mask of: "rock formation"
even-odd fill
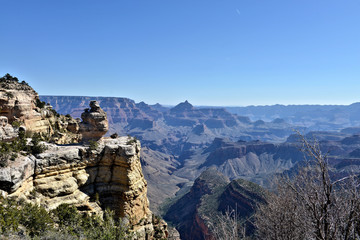
[[[211,239],[208,227],[204,224],[202,219],[199,215],[198,209],[202,202],[202,198],[206,195],[213,194],[216,189],[223,188],[229,183],[229,180],[220,173],[213,168],[211,168],[203,172],[195,181],[190,191],[182,197],[175,203],[170,207],[165,216],[165,218],[175,224],[176,228],[180,233],[181,239],[189,239],[193,240],[198,239]]]
[[[78,129],[78,123],[70,116],[64,116],[56,113],[49,104],[45,104],[45,102],[40,101],[39,97],[36,91],[25,82],[19,82],[17,78],[7,74],[4,77],[0,78],[0,115],[2,118],[2,132],[0,129],[0,136],[4,136],[3,139],[9,138],[8,134],[10,134],[21,126],[29,132],[34,133],[40,133],[45,138],[49,139],[54,142],[60,144],[75,143],[81,141],[81,135],[73,129]],[[16,129],[12,131],[11,126],[12,124]],[[9,126],[4,123],[8,121],[10,125]]]
[[[140,142],[132,138],[126,137],[114,138],[107,138],[100,140],[98,146],[92,148],[81,145],[61,146],[53,144],[46,144],[48,150],[35,156],[21,156],[14,161],[10,161],[8,166],[0,169],[0,188],[3,195],[43,205],[47,209],[53,209],[63,203],[75,205],[83,211],[99,213],[106,208],[114,209],[116,217],[126,217],[133,228],[143,238],[151,237],[154,231],[153,219],[147,196],[147,183],[143,176],[140,161]],[[166,233],[166,223],[160,221],[158,225],[163,227]]]
[[[242,221],[254,213],[257,204],[265,202],[265,191],[256,184],[239,179],[229,182],[229,180],[214,168],[209,168],[200,175],[195,181],[189,192],[179,199],[170,207],[165,216],[165,219],[171,221],[180,232],[181,239],[188,240],[195,240],[199,239],[212,240],[214,237],[209,226],[209,221],[216,225],[215,219],[217,214],[225,213],[225,211],[238,209],[238,218]],[[247,230],[251,230],[252,226],[248,226]]]
[[[13,127],[9,124],[8,123],[8,118],[4,116],[0,116],[0,141],[9,141],[17,137],[17,133]]]
[[[81,115],[83,122],[80,123],[80,127],[79,131],[82,136],[82,139],[85,141],[93,140],[97,140],[101,138],[108,130],[108,124],[107,115],[100,107],[99,103],[96,101],[91,101],[89,105],[91,109],[85,109],[85,111]]]
[[[6,161],[0,161],[0,195],[6,197],[42,205],[48,210],[55,209],[62,203],[74,205],[81,211],[101,215],[104,209],[109,208],[115,212],[115,216],[126,219],[130,225],[132,230],[137,233],[137,239],[162,239],[168,237],[167,224],[162,220],[154,216],[150,210],[147,195],[147,183],[143,176],[140,160],[140,142],[134,138],[128,137],[101,138],[108,130],[108,122],[106,114],[96,101],[90,101],[90,107],[81,116],[84,121],[80,123],[69,115],[64,116],[52,111],[51,106],[40,101],[36,92],[24,82],[20,83],[16,78],[7,75],[0,79],[0,135],[1,141],[10,140],[17,137],[19,129],[39,133],[38,138],[48,138],[53,142],[60,144],[77,143],[82,139],[89,144],[58,145],[47,142],[42,142],[46,149],[40,153],[31,150],[31,155],[27,148],[11,149],[6,149]],[[33,149],[34,142],[29,143],[29,139],[25,139],[23,134],[17,141]],[[8,122],[8,119],[17,127],[13,128]],[[19,128],[20,123],[26,126]]]
[[[37,93],[29,86],[25,83],[20,83],[10,76],[6,77],[6,76],[0,79],[1,86],[0,91],[0,102],[1,110],[0,112],[1,116],[7,117],[10,124],[15,121],[19,121],[23,122],[27,129],[31,129],[35,132],[49,132],[49,127],[50,125],[48,121],[44,119],[44,117],[41,113],[40,108],[35,105],[39,102],[39,98]]]

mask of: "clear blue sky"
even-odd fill
[[[29,83],[42,95],[74,95],[126,97],[149,103],[176,104],[186,99],[196,105],[231,105],[300,104],[347,104],[360,101],[360,0],[108,0],[104,1],[76,0],[53,1],[49,0],[0,0],[0,76],[8,72]]]

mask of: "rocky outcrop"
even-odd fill
[[[30,192],[32,189],[32,182],[34,173],[35,165],[35,158],[32,156],[23,156],[19,155],[16,161],[9,161],[9,163],[6,167],[0,168],[0,191],[4,194],[13,193],[20,189],[21,192],[28,187],[28,182],[31,182],[31,186],[29,188]]]
[[[165,219],[174,223],[181,235],[181,239],[188,240],[195,240],[199,239],[212,240],[214,239],[209,222],[216,227],[216,216],[230,210],[235,210],[241,222],[245,222],[246,218],[253,214],[257,205],[265,202],[266,193],[262,188],[255,184],[241,179],[230,181],[224,176],[213,168],[210,168],[203,172],[195,181],[190,191],[173,204],[166,213]],[[247,233],[251,234],[253,227],[251,223],[246,225]]]
[[[227,178],[213,168],[210,168],[203,172],[195,181],[190,191],[186,194],[170,207],[165,216],[165,220],[170,221],[175,224],[176,228],[179,232],[182,239],[188,240],[205,239],[211,239],[208,227],[203,223],[203,219],[199,215],[199,208],[203,202],[202,199],[205,195],[211,195],[217,190],[225,187],[229,182]]]
[[[81,114],[82,121],[83,120],[80,124],[80,126],[79,131],[82,136],[82,139],[85,141],[93,140],[97,140],[101,138],[107,132],[109,127],[108,126],[107,114],[101,109],[99,103],[94,100],[89,103],[90,109],[86,109],[84,110],[86,111]]]
[[[9,124],[8,123],[8,118],[4,116],[0,116],[0,141],[10,141],[16,138],[17,136],[17,131]]]
[[[30,129],[35,132],[49,132],[49,127],[50,125],[48,121],[44,119],[44,117],[41,113],[40,108],[35,105],[39,102],[39,98],[37,93],[28,85],[24,82],[19,83],[17,79],[9,75],[6,75],[0,79],[0,107],[1,105],[0,115],[7,117],[10,124],[15,121],[23,122],[27,129]]]
[[[64,116],[57,113],[52,108],[52,106],[41,101],[36,91],[29,86],[25,81],[19,82],[17,78],[8,74],[1,78],[0,79],[0,115],[2,118],[2,126],[0,130],[0,137],[4,140],[11,139],[15,133],[16,136],[19,126],[31,133],[40,133],[42,137],[49,139],[53,142],[60,144],[76,143],[81,141],[81,136],[78,132],[78,122],[70,116]],[[15,129],[11,128],[12,124]],[[9,125],[5,122],[8,121]]]
[[[44,102],[40,101],[38,94],[28,85],[24,82],[19,83],[17,79],[7,74],[6,76],[0,79],[0,114],[1,118],[0,129],[0,137],[2,140],[11,139],[16,135],[16,131],[7,122],[9,121],[10,124],[23,125],[28,132],[39,133],[45,138],[58,144],[63,144],[76,143],[81,141],[98,140],[108,131],[108,122],[106,113],[100,107],[98,101],[90,101],[90,109],[86,109],[81,115],[82,121],[81,123],[73,118],[69,115],[64,116],[57,113],[52,108],[52,106]]]
[[[40,101],[36,92],[25,82],[19,83],[18,79],[6,74],[0,81],[0,137],[2,141],[18,138],[10,144],[5,143],[1,145],[0,168],[0,195],[6,197],[42,205],[48,210],[55,209],[61,204],[72,204],[82,211],[101,215],[104,209],[109,208],[114,211],[116,217],[124,218],[130,224],[132,231],[136,232],[136,239],[163,239],[168,237],[167,224],[161,219],[153,215],[149,208],[149,202],[147,196],[147,183],[143,175],[140,160],[140,142],[134,138],[114,135],[110,138],[101,138],[108,130],[108,121],[106,113],[101,109],[97,101],[90,101],[90,109],[85,109],[81,116],[83,121],[73,119],[70,115],[61,115],[54,111],[50,105]],[[69,143],[78,143],[82,140],[89,145],[79,144],[65,145]],[[31,141],[25,131],[34,133]],[[40,139],[47,139],[54,143],[44,142],[38,143]],[[8,122],[12,123],[14,129]]]
[[[20,198],[26,201],[41,204],[47,209],[53,209],[63,203],[75,205],[83,211],[98,213],[107,208],[115,211],[115,216],[127,219],[133,228],[139,235],[141,239],[149,239],[154,233],[154,226],[166,237],[166,223],[160,220],[153,224],[154,220],[150,210],[147,195],[147,183],[143,176],[140,161],[140,143],[133,138],[125,137],[118,138],[106,138],[99,141],[99,145],[89,147],[81,145],[62,146],[51,144],[46,144],[48,150],[35,156],[21,156],[4,168],[0,168],[0,186],[3,195],[14,198]]]
[[[242,218],[249,217],[255,212],[258,203],[266,203],[265,198],[266,192],[256,184],[242,179],[238,179],[230,182],[225,189],[219,198],[219,203],[218,210],[224,213],[230,209],[236,209],[237,212]]]

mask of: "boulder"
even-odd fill
[[[8,118],[4,116],[0,116],[0,141],[10,141],[17,137],[17,131],[9,124],[8,123]]]
[[[79,132],[82,136],[83,141],[87,142],[87,141],[100,139],[103,135],[105,135],[109,128],[108,123],[106,112],[102,110],[98,102],[96,101],[91,101],[89,105],[91,109],[85,109],[85,110],[81,115],[82,121],[79,126]]]
[[[5,191],[9,193],[12,193],[19,189],[22,184],[26,181],[33,176],[35,167],[35,158],[32,156],[20,156],[14,161],[8,161],[7,167],[0,168],[0,189]]]

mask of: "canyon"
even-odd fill
[[[182,102],[173,107],[166,107],[159,104],[149,105],[143,102],[137,103],[129,98],[72,96],[40,96],[42,100],[48,102],[59,112],[68,112],[75,118],[80,116],[81,111],[85,106],[85,102],[91,99],[98,101],[108,115],[109,121],[109,129],[122,135],[129,135],[134,136],[141,141],[143,147],[141,157],[144,174],[149,186],[149,198],[153,211],[161,214],[161,206],[166,199],[175,197],[177,193],[188,191],[197,177],[208,167],[215,166],[223,174],[231,179],[244,178],[267,187],[273,175],[296,167],[297,163],[303,160],[303,156],[293,136],[295,129],[310,138],[316,138],[321,141],[325,149],[329,149],[334,159],[348,159],[350,148],[355,151],[357,145],[346,146],[341,143],[342,139],[358,134],[360,130],[359,126],[360,116],[356,114],[356,103],[348,106],[289,106],[245,107],[241,108],[217,107],[196,107],[187,101]],[[264,117],[265,121],[257,118]]]
[[[164,107],[159,104],[149,105],[143,102],[138,103],[126,98],[100,97],[40,96],[25,82],[20,83],[11,79],[3,79],[0,91],[1,115],[0,136],[3,142],[11,142],[25,132],[36,134],[43,140],[43,151],[30,154],[17,153],[4,161],[0,173],[1,195],[43,205],[50,211],[63,203],[74,205],[81,211],[99,215],[107,207],[115,211],[116,216],[126,219],[141,239],[160,237],[170,236],[165,221],[154,221],[154,213],[164,216],[180,233],[182,239],[212,238],[210,225],[213,214],[222,215],[228,208],[241,210],[238,217],[244,219],[254,213],[256,204],[265,202],[266,191],[257,184],[271,190],[273,177],[279,174],[296,172],[304,159],[295,129],[304,133],[307,139],[318,139],[322,151],[328,152],[332,176],[339,178],[351,172],[360,172],[360,130],[356,116],[351,114],[344,128],[336,127],[336,131],[330,131],[332,110],[321,121],[317,118],[311,123],[302,121],[306,116],[295,118],[283,115],[284,119],[278,118],[282,112],[263,121],[255,118],[260,115],[246,113],[242,116],[232,113],[235,109],[212,107],[195,107],[187,100],[173,107]],[[312,131],[319,126],[323,126],[322,131]],[[250,223],[247,231],[253,231]]]
[[[251,114],[251,107],[241,116],[234,114],[234,108],[196,107],[185,101],[173,107],[164,107],[159,104],[149,105],[143,102],[138,103],[126,98],[94,97],[103,107],[111,120],[108,127],[118,133],[134,136],[142,142],[141,162],[145,179],[148,183],[148,194],[152,211],[162,215],[180,232],[182,239],[212,238],[209,226],[209,212],[222,213],[228,207],[235,208],[234,203],[244,204],[241,211],[241,218],[254,211],[253,205],[247,203],[254,201],[255,192],[264,191],[254,185],[247,191],[250,197],[243,196],[244,192],[238,193],[233,189],[241,189],[250,181],[269,189],[273,187],[272,179],[282,173],[295,174],[305,159],[298,136],[293,130],[299,131],[309,140],[317,140],[320,144],[321,150],[328,153],[332,177],[339,178],[351,173],[360,173],[359,137],[360,129],[358,125],[360,118],[356,113],[356,104],[348,107],[324,106],[300,106],[296,112],[296,106],[288,106],[277,114],[267,115],[267,122],[255,118],[264,112]],[[44,101],[48,101],[59,111],[69,111],[74,117],[78,116],[84,102],[92,97],[48,96],[40,96]],[[216,179],[217,174],[222,174],[225,180],[219,180],[221,192],[211,190],[207,191],[207,184],[201,185],[202,173],[214,168],[218,173],[211,176]],[[341,122],[341,115],[336,115],[337,108],[339,112],[353,111],[344,115]],[[312,112],[326,112],[323,116],[313,117]],[[256,197],[261,203],[265,198]],[[206,202],[216,203],[209,206]],[[275,112],[279,106],[274,106]],[[250,225],[248,232],[252,231]],[[283,115],[284,119],[278,118]]]

